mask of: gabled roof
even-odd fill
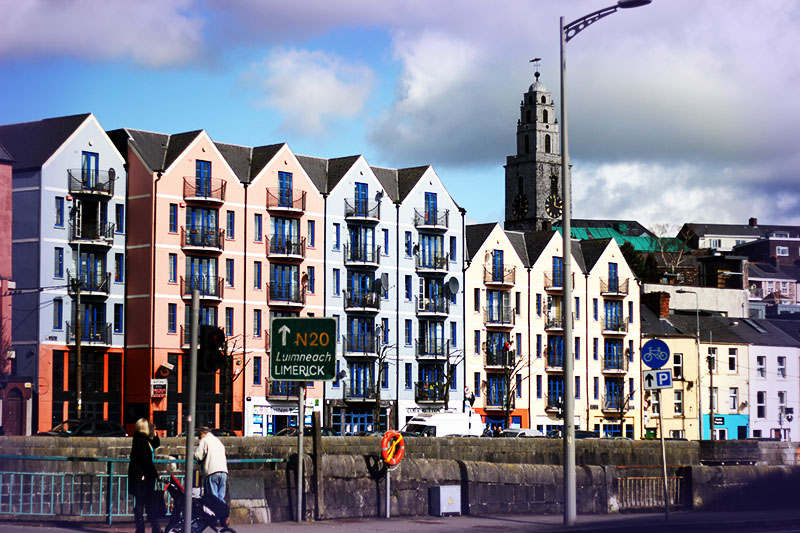
[[[614,233],[623,236],[631,237],[650,236],[655,237],[655,235],[640,223],[634,220],[590,219],[571,219],[571,227],[573,230],[579,228],[590,230],[613,230]],[[560,227],[560,220],[556,225]],[[602,231],[597,233],[602,235]]]
[[[779,329],[800,343],[800,317],[794,319],[766,319],[770,324]]]
[[[678,329],[674,326],[670,318],[660,318],[645,304],[641,302],[640,307],[641,331],[643,336],[662,337],[670,336],[691,337],[695,335],[694,331],[690,333],[685,332]]]
[[[13,158],[11,155],[5,148],[1,143],[0,145],[0,161],[9,163],[13,162]]]
[[[327,191],[331,191],[352,167],[361,156],[359,155],[355,155],[353,156],[349,156],[331,159],[328,160],[327,177],[328,178]]]
[[[90,113],[52,118],[29,122],[0,126],[0,142],[13,157],[12,168],[17,169],[37,168],[42,166],[64,143],[91,115]]]
[[[370,167],[371,169],[391,200],[394,202],[400,202],[400,196],[398,190],[398,170],[379,167]]]
[[[528,231],[524,232],[525,241],[528,259],[531,266],[535,263],[551,240],[556,232],[551,230],[549,231]]]
[[[514,231],[504,231],[512,246],[522,262],[525,268],[529,268],[531,263],[528,257],[528,252],[525,241],[525,237],[523,233]]]
[[[215,145],[242,184],[243,183],[249,183],[251,176],[251,170],[252,148],[236,145],[214,142]]]
[[[328,160],[321,158],[300,155],[296,155],[296,158],[320,193],[325,194],[329,193],[328,182]]]
[[[607,247],[611,240],[612,239],[598,239],[594,240],[579,241],[578,245],[582,252],[585,263],[585,272],[591,271]]]
[[[749,263],[747,267],[748,269],[748,278],[793,280],[797,279],[793,274],[786,271],[782,268],[779,268],[768,263]]]
[[[279,143],[275,144],[262,146],[252,148],[248,182],[253,180],[269,163],[275,156],[287,143]]]
[[[400,201],[404,200],[409,193],[430,167],[429,165],[425,166],[413,167],[398,170],[398,179],[397,177],[399,198]]]
[[[766,346],[800,347],[800,341],[794,338],[772,323],[769,320],[761,319],[744,318],[739,320],[739,325],[735,332],[747,343],[755,345]]]
[[[493,223],[488,223],[472,225],[467,225],[465,228],[465,238],[468,260],[472,261],[479,248],[481,247],[495,227],[499,225],[499,224],[495,222]]]
[[[168,169],[189,146],[202,132],[202,130],[196,130],[194,131],[170,135],[165,156],[164,165],[164,169]]]
[[[128,160],[128,142],[133,147],[151,171],[156,172],[165,170],[165,156],[170,136],[166,134],[123,128],[123,129],[108,131],[107,133],[125,159]]]
[[[728,236],[738,236],[761,237],[766,236],[775,231],[798,232],[799,226],[783,225],[772,225],[728,224],[687,223],[686,223],[680,230],[680,235],[687,235],[690,233],[702,237],[711,235]]]

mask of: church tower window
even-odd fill
[[[544,123],[548,123],[549,121],[549,115],[547,110],[543,110],[542,115],[542,120]]]
[[[526,124],[530,124],[531,122],[531,114],[530,110],[527,110],[526,113]]]
[[[529,136],[526,135],[524,139],[524,151],[526,154],[530,152],[529,140]]]
[[[550,153],[551,151],[551,140],[550,135],[546,135],[545,138],[545,153]]]
[[[541,98],[541,102],[542,104],[546,104],[547,103],[546,100],[546,96],[542,96]]]

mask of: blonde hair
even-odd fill
[[[140,432],[151,437],[153,436],[155,428],[147,418],[140,418],[135,425],[136,431]]]

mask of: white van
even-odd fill
[[[438,437],[452,435],[475,436],[481,436],[483,429],[483,424],[480,415],[471,410],[464,412],[421,413],[415,416],[408,422],[402,432],[406,434],[433,437]]]

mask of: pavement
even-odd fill
[[[232,524],[235,533],[273,533],[374,532],[382,533],[491,531],[506,532],[562,532],[566,531],[610,533],[705,532],[800,532],[800,504],[797,509],[737,512],[713,512],[683,511],[671,512],[667,521],[664,513],[630,513],[611,515],[578,515],[574,526],[563,526],[563,515],[522,515],[441,517],[427,516],[410,517],[326,520],[309,522],[281,522],[265,524]],[[0,521],[0,533],[48,533],[53,532],[130,533],[134,530],[132,522],[125,522],[109,526],[102,523],[87,524],[46,522],[28,523]]]

